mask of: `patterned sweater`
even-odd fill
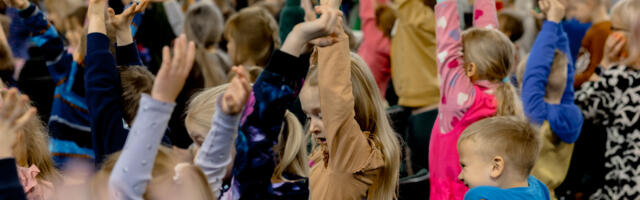
[[[591,199],[640,199],[640,178],[640,163],[638,149],[640,145],[640,113],[640,80],[640,69],[623,66],[614,66],[602,73],[598,81],[585,83],[576,93],[576,103],[582,110],[585,120],[590,120],[595,124],[605,127],[607,137],[605,155],[599,155],[605,157],[605,169],[604,186],[591,196]]]

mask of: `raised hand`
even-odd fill
[[[186,36],[183,34],[174,41],[173,56],[171,56],[169,47],[165,46],[163,49],[163,58],[162,65],[157,75],[151,94],[152,98],[156,100],[170,103],[174,102],[182,89],[194,63],[195,53],[195,45],[192,41],[187,44]]]
[[[87,16],[89,20],[88,33],[101,33],[106,35],[105,15],[106,5],[106,0],[90,0]]]
[[[111,8],[108,8],[108,13],[109,19],[108,21],[109,25],[117,31],[130,28],[130,26],[135,15],[142,12],[146,9],[150,2],[150,0],[143,0],[139,2],[134,2],[130,7],[126,9],[119,15],[115,15],[115,11]]]
[[[296,25],[283,45],[281,50],[294,56],[298,56],[302,53],[304,48],[310,42],[316,45],[323,46],[329,46],[337,41],[337,36],[342,30],[342,12],[336,9],[331,8],[328,6],[318,6],[315,10],[322,15],[316,20],[303,23]],[[333,37],[321,38],[326,36],[331,36]]]
[[[12,151],[18,132],[25,124],[35,116],[36,112],[36,108],[31,108],[27,110],[21,108],[30,100],[26,95],[18,95],[17,89],[11,88],[0,102],[0,159],[3,158],[12,157],[13,152]]]
[[[541,10],[546,16],[547,20],[553,22],[560,23],[564,17],[566,9],[564,5],[558,0],[540,0],[538,3]]]
[[[246,70],[241,66],[237,67],[233,67],[232,70],[236,75],[231,81],[229,85],[222,98],[222,104],[221,108],[223,113],[230,115],[235,115],[241,112],[248,99],[252,89],[249,83],[249,78],[250,76],[247,70]]]
[[[13,7],[19,9],[25,9],[31,4],[27,1],[29,0],[3,0],[6,5],[10,7]]]

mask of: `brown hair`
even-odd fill
[[[157,187],[164,184],[169,184],[176,187],[180,187],[181,184],[175,183],[176,167],[180,162],[180,160],[176,154],[170,149],[166,147],[160,146],[156,155],[151,175],[151,179],[145,190],[143,197],[145,199],[152,199],[154,192],[161,188]],[[122,152],[116,152],[108,157],[104,162],[101,169],[96,174],[91,182],[91,193],[98,197],[109,197],[108,190],[108,186],[109,178],[121,153]],[[190,164],[186,164],[180,174],[180,180],[186,180],[186,182],[191,183],[189,186],[193,186],[202,187],[198,191],[202,193],[198,194],[203,199],[215,199],[213,193],[209,187],[209,185],[205,175],[199,168]]]
[[[534,166],[539,154],[541,147],[541,140],[537,130],[522,118],[511,116],[498,116],[484,119],[474,123],[465,129],[459,138],[457,143],[458,149],[464,141],[471,140],[483,145],[477,148],[478,152],[490,159],[498,155],[504,156],[506,165],[513,166],[524,177],[528,177]]]
[[[15,146],[13,146],[13,155],[15,156],[16,164],[22,167],[29,167],[33,165],[37,166],[40,172],[37,176],[38,179],[42,179],[54,183],[62,182],[62,177],[54,166],[48,143],[49,139],[48,133],[43,122],[41,121],[39,117],[34,117],[28,121],[24,127],[19,130],[19,134],[16,140]],[[31,102],[22,105],[18,105],[21,109],[26,111],[32,107]],[[6,91],[1,91],[0,99],[6,95]]]
[[[568,59],[567,55],[558,50],[555,50],[554,60],[553,61],[549,75],[547,80],[545,96],[556,99],[559,98],[561,99],[567,84],[567,71],[569,59]],[[522,89],[522,84],[526,68],[526,64],[529,57],[528,54],[521,62],[518,66],[517,73],[516,75],[519,83],[519,88]]]
[[[522,109],[521,102],[512,84],[503,82],[503,81],[509,74],[511,67],[515,65],[515,59],[516,53],[515,48],[510,40],[501,32],[495,29],[481,28],[472,28],[463,32],[462,37],[464,63],[468,64],[472,63],[476,65],[476,73],[480,80],[487,80],[499,84],[494,94],[498,106],[496,114],[497,116],[511,115],[524,116]]]
[[[391,38],[391,34],[397,18],[394,10],[389,5],[385,4],[379,4],[375,9],[376,24],[379,30],[383,33],[385,37]]]
[[[524,34],[524,26],[522,18],[513,11],[505,10],[502,11],[498,13],[498,18],[500,22],[500,28],[503,33],[507,34],[510,40],[510,41],[515,42],[519,40]]]
[[[145,68],[147,67],[139,66],[119,66],[118,69],[120,76],[122,91],[122,102],[124,107],[124,111],[123,116],[126,122],[130,125],[132,125],[138,110],[140,100],[142,93],[150,94],[153,87],[154,75]]]
[[[224,36],[229,40],[233,39],[235,43],[236,48],[232,58],[234,65],[242,64],[248,61],[254,61],[257,66],[265,67],[272,52],[276,49],[280,48],[280,42],[278,26],[272,15],[262,8],[256,7],[249,7],[243,9],[231,17],[226,24],[225,29]]]
[[[215,62],[210,56],[208,49],[213,48],[217,48],[218,42],[220,41],[224,26],[223,18],[221,13],[217,6],[211,2],[207,1],[201,1],[191,5],[185,15],[185,32],[189,41],[194,41],[197,48],[195,63],[200,70],[204,79],[205,87],[213,87],[224,83],[227,81],[224,68],[229,68],[232,66],[222,66],[223,62]]]
[[[400,157],[400,145],[399,140],[390,125],[389,121],[389,117],[386,112],[374,78],[368,67],[361,57],[352,52],[350,56],[351,58],[351,80],[353,89],[355,118],[363,132],[370,132],[375,142],[375,147],[378,147],[384,156],[384,166],[377,180],[375,180],[369,191],[369,199],[395,199],[397,196],[397,190],[399,177]],[[317,66],[317,53],[311,58],[311,63],[316,66],[311,67],[305,86],[318,86],[318,72],[317,68],[323,66]]]

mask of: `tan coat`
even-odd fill
[[[436,61],[435,14],[432,8],[428,7],[420,0],[399,0],[398,5],[396,32],[392,39],[391,46],[391,71],[394,88],[399,98],[398,104],[402,106],[413,107],[422,107],[438,105],[440,100],[437,68]]]
[[[568,172],[574,147],[574,144],[569,144],[564,142],[557,136],[553,133],[548,122],[546,120],[540,129],[542,140],[542,147],[537,161],[532,172],[532,175],[545,184],[549,188],[551,199],[556,199],[554,191],[564,180]]]
[[[367,192],[380,173],[384,163],[383,155],[369,138],[369,134],[362,132],[357,121],[355,120],[354,101],[352,90],[350,58],[348,38],[345,34],[340,34],[338,43],[326,48],[317,48],[318,58],[319,94],[327,142],[327,146],[320,146],[310,160],[321,161],[314,165],[311,170],[310,180],[311,200],[360,200],[367,196]],[[320,155],[324,159],[318,159]]]

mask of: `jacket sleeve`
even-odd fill
[[[619,98],[619,92],[616,92],[616,85],[610,85],[612,79],[622,79],[621,75],[625,74],[625,67],[615,66],[603,72],[598,81],[593,81],[585,83],[575,94],[576,104],[581,110],[585,120],[589,120],[596,124],[609,125],[612,123],[611,119],[615,119],[613,111],[613,106],[615,106],[616,102]]]
[[[130,44],[122,46],[117,46],[116,49],[116,61],[118,66],[142,66],[143,64],[140,58],[136,43],[135,42]]]
[[[24,20],[24,24],[31,33],[30,41],[36,48],[40,48],[44,52],[46,64],[48,67],[52,77],[56,83],[65,77],[69,75],[70,67],[70,63],[69,59],[71,55],[65,51],[64,44],[62,39],[54,26],[50,24],[46,16],[38,7],[31,3],[28,8],[19,11],[19,16]]]
[[[583,120],[578,109],[573,102],[564,102],[558,105],[553,105],[544,101],[548,79],[554,59],[556,47],[569,56],[566,36],[560,24],[548,21],[546,21],[532,48],[530,58],[527,63],[522,85],[522,94],[523,106],[526,114],[531,121],[537,124],[541,124],[546,120],[548,120],[554,133],[560,137],[560,139],[567,143],[573,143],[577,139],[581,129]],[[573,90],[569,88],[572,87],[573,79],[568,77],[573,77],[573,64],[568,66],[567,86],[564,95],[570,94],[573,101]]]
[[[2,174],[2,178],[0,178],[0,199],[22,200],[26,200],[25,192],[19,179],[15,159],[12,158],[0,159],[0,171]]]
[[[89,112],[89,117],[92,133],[92,137],[96,163],[100,164],[103,158],[107,155],[115,152],[121,150],[125,142],[128,132],[125,126],[123,118],[124,107],[121,100],[122,89],[119,74],[116,68],[115,60],[109,50],[109,40],[106,35],[98,33],[92,33],[87,36],[87,49],[85,73],[85,83],[86,99]]]
[[[253,86],[253,94],[245,107],[245,111],[241,120],[240,131],[236,140],[236,153],[233,170],[233,191],[234,199],[273,199],[274,194],[271,183],[271,179],[275,166],[273,146],[277,143],[277,139],[282,129],[286,109],[295,101],[303,85],[304,79],[308,71],[308,59],[295,57],[280,51],[276,49],[268,65]]]
[[[172,112],[176,103],[166,103],[155,100],[148,95],[143,94],[135,121],[132,127],[131,133],[120,156],[113,169],[109,179],[110,197],[117,199],[130,199],[141,200],[149,182],[151,179],[152,171],[160,143],[162,139]]]
[[[464,115],[464,111],[472,105],[475,97],[473,93],[474,87],[469,77],[465,75],[464,70],[460,24],[460,18],[458,14],[458,9],[457,0],[448,0],[437,4],[435,9],[436,19],[436,41],[437,65],[440,84],[440,92],[441,98],[440,111],[440,130],[444,133],[451,131],[453,128],[452,122],[454,117],[460,118]]]
[[[217,111],[213,116],[211,129],[209,131],[202,146],[199,150],[195,160],[195,164],[202,169],[207,178],[210,187],[215,197],[219,197],[222,186],[222,180],[226,174],[227,165],[232,162],[231,151],[233,147],[233,141],[238,130],[238,124],[240,119],[240,115],[228,115],[221,111],[220,107],[221,101],[219,101]]]

